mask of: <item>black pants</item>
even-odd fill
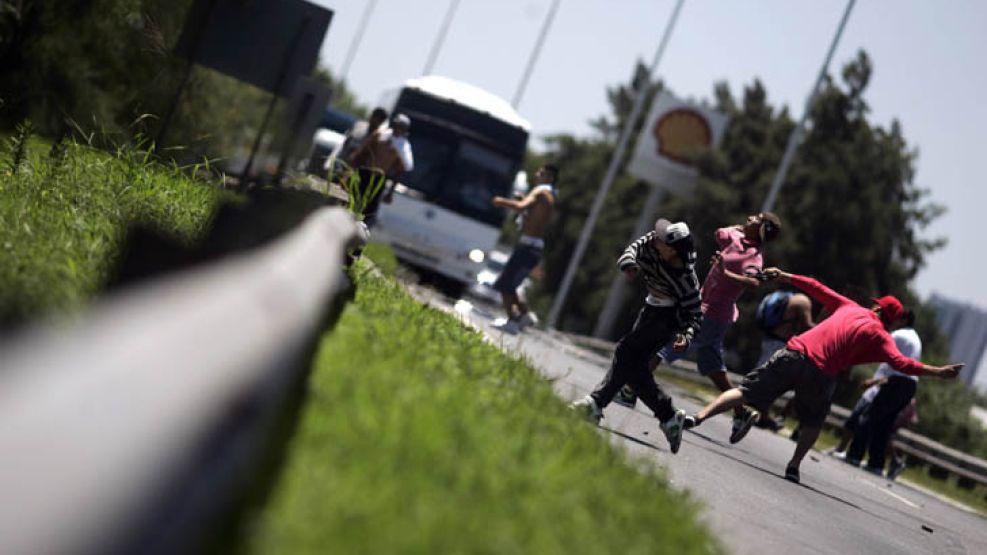
[[[617,344],[611,366],[603,380],[591,394],[601,409],[608,405],[623,385],[630,384],[643,403],[650,408],[658,419],[665,422],[674,416],[671,398],[657,385],[648,367],[649,358],[662,346],[668,343],[677,331],[677,309],[673,307],[654,307],[646,304],[640,311],[632,329]]]
[[[372,187],[380,187],[375,193],[367,199],[367,203],[362,212],[364,218],[364,222],[369,229],[374,227],[377,222],[377,215],[384,192],[386,178],[382,171],[376,168],[360,167],[358,173],[360,181],[359,186],[362,191],[370,191]]]
[[[883,469],[887,447],[897,415],[902,411],[915,395],[917,384],[914,380],[901,376],[892,376],[880,389],[869,408],[861,417],[856,429],[854,437],[847,454],[848,459],[861,460],[866,450],[868,456],[867,467]]]

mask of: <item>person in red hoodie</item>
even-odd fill
[[[744,404],[765,410],[786,391],[793,390],[795,406],[802,428],[794,453],[786,468],[785,478],[798,484],[800,463],[817,438],[829,408],[837,376],[843,371],[856,364],[885,362],[897,371],[912,375],[928,375],[954,379],[963,365],[930,366],[900,354],[889,331],[904,313],[904,309],[897,297],[889,296],[874,299],[871,308],[866,308],[832,290],[813,278],[787,273],[775,267],[764,270],[767,276],[796,286],[825,307],[831,315],[813,328],[799,335],[794,336],[765,363],[748,374],[740,386],[725,392],[696,414],[685,418],[685,429],[700,425],[706,419]],[[749,424],[738,440],[750,429]]]

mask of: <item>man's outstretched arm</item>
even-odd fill
[[[785,283],[791,284],[799,288],[812,298],[821,303],[824,307],[832,312],[841,305],[855,303],[850,299],[841,295],[813,278],[789,273],[777,268],[767,268],[764,273]]]

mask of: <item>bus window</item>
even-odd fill
[[[434,199],[441,196],[443,184],[446,180],[455,150],[455,143],[443,141],[416,129],[409,139],[412,146],[414,158],[414,169],[400,180],[410,187],[424,194],[427,199]]]
[[[509,196],[514,164],[509,158],[490,149],[465,140],[460,145],[450,177],[445,197],[454,205],[457,211],[498,226],[503,217],[503,212],[492,205],[492,200],[495,195]]]

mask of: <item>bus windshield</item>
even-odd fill
[[[515,175],[520,165],[520,160],[499,151],[481,138],[467,136],[432,122],[414,121],[409,139],[412,145],[415,162],[413,170],[400,179],[405,185],[424,194],[428,201],[463,215],[499,227],[504,219],[504,209],[492,206],[493,196],[509,196]]]

